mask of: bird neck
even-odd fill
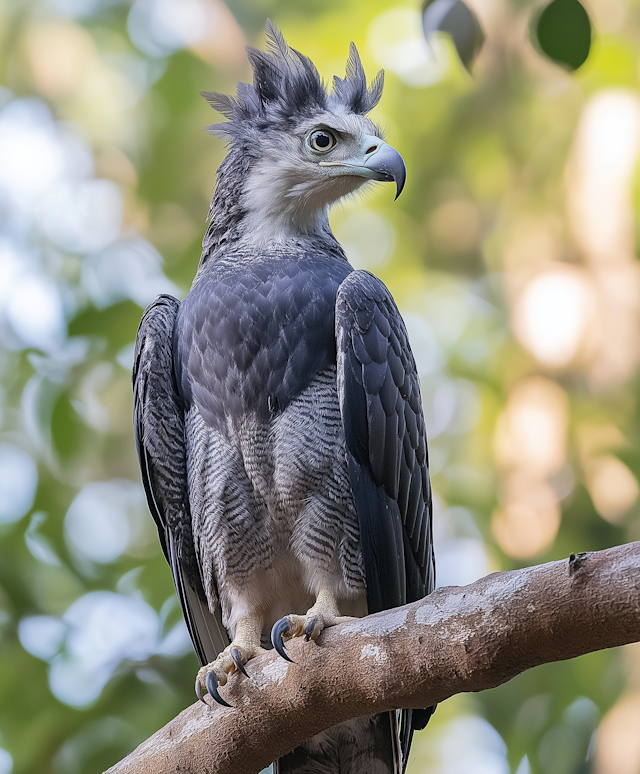
[[[320,237],[335,242],[328,220],[328,205],[321,200],[316,200],[298,186],[294,191],[286,174],[274,174],[271,165],[253,157],[244,148],[232,148],[218,170],[215,190],[209,212],[209,226],[203,240],[200,268],[224,248],[235,247],[250,247],[263,249],[270,245],[282,244],[292,239],[308,237]]]
[[[244,219],[245,213],[242,208],[238,192],[239,184],[243,177],[243,171],[238,154],[231,151],[224,160],[217,171],[215,191],[210,206],[208,215],[209,225],[203,239],[200,263],[200,268],[211,259],[224,247],[238,241],[241,234],[241,225]]]

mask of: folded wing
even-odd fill
[[[157,526],[162,547],[171,569],[178,596],[192,641],[201,664],[209,663],[230,643],[222,623],[219,608],[212,614],[209,610],[203,588],[193,538],[188,493],[184,409],[176,388],[173,367],[173,329],[180,302],[171,296],[161,295],[145,312],[138,331],[132,376],[134,391],[134,428],[142,478],[150,510]]]

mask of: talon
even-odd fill
[[[218,681],[217,677],[213,671],[208,671],[205,679],[207,690],[214,700],[223,706],[231,708],[231,705],[226,702],[219,694],[218,689]]]
[[[316,624],[316,618],[309,618],[305,624],[304,629],[304,639],[308,642],[311,638],[313,634]]]
[[[243,664],[239,650],[236,648],[232,648],[230,652],[233,661],[237,668],[242,674],[248,678],[249,676]]]
[[[276,622],[272,628],[271,637],[272,644],[277,652],[286,660],[291,663],[295,663],[286,653],[283,638],[283,634],[289,631],[291,625],[287,617],[284,617]]]
[[[200,682],[198,678],[196,678],[195,687],[195,692],[198,698],[202,703],[206,705],[207,704],[203,696],[201,687]]]

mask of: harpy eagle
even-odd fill
[[[184,302],[163,294],[145,312],[138,332],[133,373],[136,439],[144,486],[195,649],[202,665],[195,683],[200,698],[205,687],[216,701],[226,704],[219,687],[271,642],[286,659],[284,639],[301,635],[316,641],[322,629],[351,616],[361,616],[417,600],[433,590],[435,581],[426,436],[417,373],[403,321],[384,283],[368,272],[354,270],[331,231],[327,215],[330,205],[372,180],[395,182],[398,196],[405,181],[405,164],[367,115],[382,97],[382,72],[368,85],[357,51],[352,43],[344,80],[336,76],[327,91],[310,59],[289,47],[276,27],[267,23],[268,51],[247,48],[254,85],[240,83],[235,98],[216,93],[203,94],[229,121],[208,128],[228,142],[228,154],[219,169],[198,271]],[[413,730],[424,727],[433,708],[361,718],[332,727],[279,760],[274,769],[281,774],[385,774],[404,770]]]

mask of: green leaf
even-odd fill
[[[553,61],[571,71],[577,70],[586,60],[590,52],[592,36],[591,22],[585,8],[576,0],[553,0],[540,14],[534,17],[531,30],[532,42],[539,51]]]

